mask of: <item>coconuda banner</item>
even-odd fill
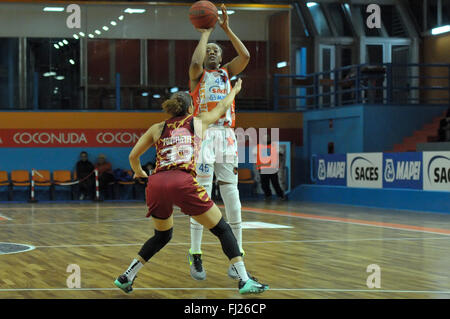
[[[6,148],[7,147],[130,147],[134,146],[142,134],[146,133],[146,129],[0,129],[0,147]]]

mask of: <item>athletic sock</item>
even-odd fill
[[[127,277],[129,281],[133,281],[133,280],[138,272],[144,265],[139,260],[135,259],[133,259],[133,260],[128,268],[125,272],[124,275],[127,276]]]
[[[203,226],[196,221],[192,218],[190,218],[190,223],[191,243],[191,248],[190,250],[191,254],[200,254],[201,252],[201,246],[203,231]]]
[[[193,254],[201,254],[201,247],[203,231],[203,226],[192,218],[190,218],[190,226],[191,240],[191,244],[190,253]],[[212,184],[204,184],[206,185],[202,185],[206,190],[209,197],[211,198],[211,196]]]
[[[233,266],[235,269],[238,275],[243,282],[245,282],[249,280],[249,278],[243,261],[241,261],[234,263]]]
[[[240,222],[235,223],[229,222],[231,228],[234,236],[235,236],[236,239],[241,253],[243,253],[242,244],[242,223]]]

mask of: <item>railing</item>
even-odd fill
[[[385,63],[381,64],[364,64],[347,66],[332,70],[305,75],[293,75],[275,74],[273,84],[274,110],[287,109],[305,110],[356,104],[393,104],[400,105],[423,104],[436,104],[441,105],[450,104],[450,64],[400,64]]]

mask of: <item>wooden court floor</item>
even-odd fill
[[[243,246],[246,252],[245,262],[248,270],[261,281],[270,285],[271,290],[251,298],[298,299],[309,298],[450,298],[449,266],[450,262],[450,214],[441,214],[383,210],[334,205],[274,201],[268,202],[243,202],[243,221],[257,228],[244,228],[243,233]],[[25,252],[0,255],[0,298],[250,298],[237,293],[237,282],[227,277],[228,264],[217,239],[205,230],[202,250],[207,277],[206,281],[195,281],[190,277],[186,254],[189,247],[189,219],[178,211],[174,213],[175,219],[174,236],[171,242],[141,270],[134,285],[135,291],[128,296],[113,285],[114,279],[125,270],[144,242],[153,235],[152,222],[145,218],[145,205],[139,202],[125,203],[110,202],[98,203],[74,203],[67,204],[0,204],[0,243],[14,243],[32,245],[35,249]],[[81,288],[67,288],[68,265],[77,264],[80,268]],[[369,288],[367,266],[377,264],[380,270],[380,288]]]

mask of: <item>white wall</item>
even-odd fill
[[[103,33],[95,38],[121,38],[193,40],[199,38],[199,34],[190,23],[188,15],[189,6],[152,5],[146,4],[138,5],[134,4],[126,5],[81,5],[81,29],[69,29],[66,25],[66,20],[70,13],[66,12],[42,12],[45,6],[61,7],[65,5],[58,3],[45,4],[23,3],[0,3],[0,37],[24,37],[71,38],[73,34],[82,31],[87,34],[92,33],[97,29]],[[267,41],[267,24],[269,16],[281,10],[289,9],[261,9],[229,8],[235,10],[234,14],[230,15],[230,27],[242,40],[251,41]],[[217,24],[216,29],[211,36],[211,40],[227,40],[226,35]],[[144,14],[129,14],[122,11],[128,7],[147,9]],[[119,23],[114,27],[109,23],[113,20]],[[119,15],[124,15],[124,21],[117,20]],[[108,32],[101,29],[106,24],[109,28]]]

